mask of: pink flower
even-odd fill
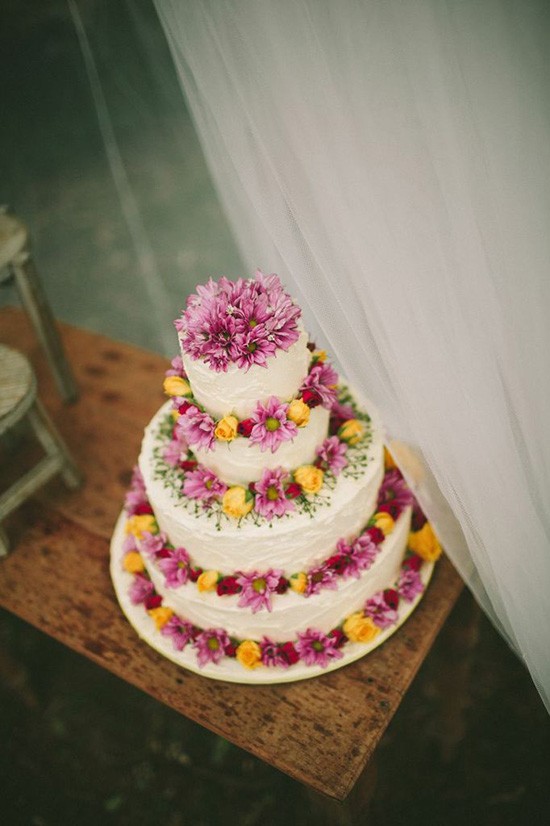
[[[346,575],[359,578],[362,572],[369,569],[380,551],[380,547],[375,544],[367,533],[360,535],[352,544],[350,550],[351,551],[349,564],[346,570]]]
[[[337,575],[335,571],[325,563],[313,568],[308,572],[306,588],[304,594],[307,598],[313,594],[317,594],[323,589],[335,590],[338,586]]]
[[[153,534],[149,532],[143,532],[140,542],[140,547],[141,551],[151,556],[158,554],[164,548],[167,541],[167,536],[163,533]]]
[[[223,496],[227,489],[227,487],[214,473],[204,466],[199,465],[196,470],[187,472],[185,478],[183,486],[183,491],[186,496],[193,499],[199,499],[206,503],[210,503],[214,499]]]
[[[256,328],[237,333],[234,337],[231,348],[232,360],[236,363],[238,367],[246,370],[254,364],[263,366],[267,366],[267,359],[275,353],[277,348],[275,342],[263,327],[256,327]]]
[[[287,499],[283,485],[284,481],[288,478],[288,474],[282,468],[274,469],[270,469],[266,468],[263,472],[261,479],[255,483],[255,489],[256,495],[254,509],[262,516],[270,520],[276,516],[282,518],[286,513],[295,509],[295,504],[289,499]]]
[[[370,617],[377,626],[382,629],[386,629],[395,623],[398,618],[398,614],[396,610],[388,605],[384,597],[383,593],[377,593],[367,600],[364,607],[364,614]]]
[[[183,436],[189,444],[209,450],[213,448],[215,424],[213,418],[206,413],[199,410],[195,405],[191,405],[179,419],[179,423]]]
[[[138,466],[135,466],[133,470],[130,486],[130,488],[126,494],[124,506],[126,511],[130,516],[135,514],[137,509],[141,506],[148,503],[143,477]]]
[[[129,534],[125,536],[123,541],[122,550],[124,555],[131,552],[138,550],[135,538],[133,534]]]
[[[295,647],[302,661],[309,666],[317,665],[324,668],[328,665],[331,660],[342,658],[342,653],[336,646],[336,640],[333,638],[313,629],[309,629],[305,632],[299,633]]]
[[[337,393],[338,375],[331,365],[326,362],[324,363],[316,363],[311,369],[300,390],[302,392],[307,389],[315,391],[319,396],[324,407],[330,410],[337,401]]]
[[[249,607],[255,613],[263,609],[272,610],[271,601],[272,594],[277,592],[279,581],[282,576],[282,571],[270,569],[264,573],[253,572],[248,574],[238,572],[237,582],[242,588],[238,603],[239,607]]]
[[[182,357],[178,355],[172,359],[171,364],[171,368],[168,369],[165,374],[167,376],[176,376],[187,379],[187,375],[184,367]]]
[[[134,575],[132,583],[130,587],[129,594],[131,602],[136,605],[145,602],[154,592],[154,587],[152,582],[145,576],[139,573]]]
[[[273,396],[264,404],[259,402],[251,417],[254,423],[249,437],[251,443],[259,444],[262,452],[269,448],[273,454],[281,443],[294,439],[298,431],[297,425],[288,419],[286,413],[288,405],[279,401],[277,397]]]
[[[230,645],[230,640],[226,632],[222,629],[216,629],[212,628],[203,631],[197,635],[194,641],[194,646],[197,652],[198,664],[202,669],[208,662],[219,663],[225,654],[225,648]]]
[[[321,445],[317,449],[316,454],[323,464],[325,469],[328,469],[335,477],[339,475],[340,471],[349,463],[345,457],[348,447],[346,443],[339,440],[337,436],[332,436],[325,439]]]
[[[331,408],[331,416],[332,416],[342,421],[346,421],[355,417],[356,414],[352,406],[350,405],[341,404],[337,399],[333,404]]]
[[[186,456],[188,448],[187,443],[185,439],[180,425],[177,425],[174,429],[172,439],[165,448],[163,454],[163,458],[166,463],[172,467],[177,467],[182,459]]]
[[[405,508],[413,503],[413,496],[411,492],[398,469],[390,469],[385,475],[379,491],[378,500],[378,505],[389,505],[395,508],[397,514],[400,514]]]
[[[415,598],[415,597],[423,592],[424,588],[419,572],[412,569],[404,569],[401,572],[396,588],[399,594],[399,596],[408,602],[412,602]]]
[[[277,667],[288,668],[290,664],[289,660],[280,644],[274,642],[265,636],[260,644],[261,652],[261,660],[264,665],[270,667]]]
[[[181,619],[177,615],[173,615],[161,629],[161,635],[172,638],[172,643],[175,650],[181,651],[189,642],[193,640],[196,632],[194,626],[190,623]]]
[[[176,549],[170,549],[168,555],[160,559],[158,564],[165,577],[165,586],[171,588],[176,588],[188,582],[190,559],[188,553],[184,548],[178,548]]]

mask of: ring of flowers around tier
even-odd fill
[[[186,376],[181,357],[174,358],[164,380],[164,391],[172,400],[173,412],[176,422],[173,435],[174,451],[179,447],[181,453],[183,445],[212,450],[216,441],[230,442],[239,437],[243,437],[258,445],[261,451],[269,449],[274,453],[282,442],[291,440],[297,435],[298,429],[308,425],[311,409],[320,405],[331,411],[344,438],[352,443],[361,437],[362,429],[361,423],[353,418],[352,408],[339,409],[337,396],[338,374],[326,361],[326,352],[314,349],[307,376],[295,397],[286,403],[274,396],[263,402],[258,402],[250,417],[240,420],[231,413],[216,421],[194,397],[191,386]]]
[[[163,636],[171,639],[174,650],[180,652],[188,646],[192,646],[196,654],[198,666],[202,668],[209,663],[218,664],[226,658],[236,659],[246,670],[261,667],[280,667],[285,669],[299,662],[307,666],[327,667],[331,662],[343,656],[342,649],[349,643],[370,643],[384,630],[397,623],[399,619],[398,607],[402,601],[411,602],[424,591],[424,587],[420,571],[424,561],[417,554],[408,554],[404,559],[399,577],[392,587],[379,591],[367,600],[361,609],[350,614],[327,634],[319,630],[310,628],[298,634],[295,640],[275,641],[264,636],[262,640],[240,639],[231,636],[222,628],[200,628],[174,612],[156,591],[152,582],[142,571],[133,572],[129,595],[132,605],[142,605]]]
[[[221,596],[239,595],[239,607],[250,608],[253,613],[264,609],[271,611],[273,594],[286,594],[290,590],[308,597],[325,589],[337,589],[339,579],[358,578],[371,567],[386,536],[392,532],[396,521],[406,507],[413,505],[413,515],[408,547],[417,557],[434,562],[441,553],[439,542],[397,469],[392,467],[386,471],[379,493],[377,510],[362,532],[352,541],[339,540],[334,555],[307,571],[296,572],[287,577],[281,570],[274,569],[226,574],[194,565],[185,548],[175,548],[159,530],[138,469],[134,471],[131,489],[127,495],[125,504],[127,515],[124,567],[130,573],[146,573],[141,553],[145,553],[156,561],[165,578],[165,588],[177,588],[191,581],[202,592],[214,592]]]

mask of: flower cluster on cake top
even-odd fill
[[[285,290],[276,274],[265,275],[259,269],[253,279],[232,281],[224,277],[216,282],[210,278],[206,285],[197,287],[197,292],[189,297],[186,308],[181,317],[175,321],[183,352],[195,359],[201,359],[217,372],[226,372],[231,363],[247,371],[254,364],[265,366],[268,358],[276,353],[277,349],[287,350],[299,337],[298,321],[301,315],[300,309]]]

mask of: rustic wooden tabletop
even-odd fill
[[[0,563],[0,605],[181,713],[254,754],[313,789],[338,800],[344,800],[373,755],[377,745],[462,590],[462,582],[447,559],[440,560],[426,594],[417,610],[398,632],[366,658],[330,674],[315,679],[273,687],[245,686],[213,681],[188,672],[165,660],[140,640],[120,612],[109,577],[109,541],[137,457],[144,426],[163,401],[162,380],[168,361],[154,354],[65,324],[61,332],[80,387],[80,400],[69,406],[63,405],[55,389],[43,355],[24,314],[15,308],[0,309],[0,341],[27,354],[35,368],[41,397],[85,475],[86,483],[78,492],[68,492],[58,480],[49,483],[42,493],[10,518],[6,526],[12,540],[13,554]],[[0,488],[11,479],[32,449],[24,443],[1,455]]]

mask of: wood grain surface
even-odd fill
[[[6,525],[15,551],[0,564],[0,605],[169,706],[252,753],[315,790],[343,801],[367,764],[462,589],[461,580],[447,559],[440,560],[423,601],[405,625],[388,641],[362,660],[320,678],[278,686],[242,686],[209,680],[179,668],[153,651],[137,637],[118,607],[109,576],[109,541],[138,452],[144,426],[162,403],[162,377],[168,361],[149,352],[62,324],[63,340],[80,386],[80,401],[65,407],[55,391],[43,354],[23,313],[11,307],[0,311],[0,341],[27,353],[37,373],[40,395],[87,478],[82,490],[69,493],[58,480],[49,483],[38,498],[25,505]],[[0,488],[29,448],[24,444],[1,455]]]

